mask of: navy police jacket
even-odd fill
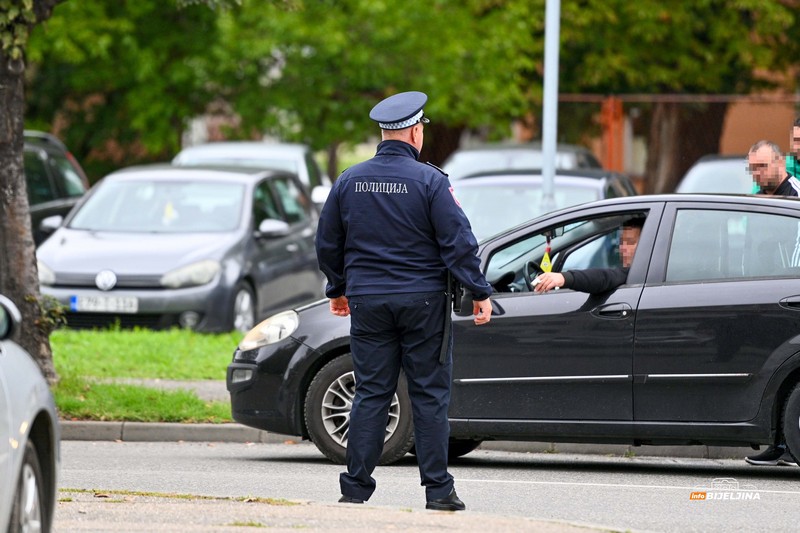
[[[448,268],[458,281],[480,301],[490,296],[492,290],[481,271],[477,255],[477,243],[468,220],[454,196],[447,175],[434,166],[418,162],[418,150],[403,141],[388,140],[380,143],[375,157],[347,169],[335,182],[322,210],[317,232],[316,247],[320,269],[327,277],[326,295],[330,298],[361,295],[445,291],[446,275]]]

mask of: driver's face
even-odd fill
[[[619,249],[623,268],[624,267],[630,267],[637,246],[641,231],[641,227],[631,227],[625,226],[622,230],[622,234]]]

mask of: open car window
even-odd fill
[[[620,266],[621,262],[618,249],[621,227],[625,221],[638,213],[608,215],[600,217],[573,220],[558,226],[548,227],[505,245],[494,251],[488,261],[486,275],[487,279],[497,292],[530,292],[531,290],[526,278],[534,276],[540,272],[549,236],[550,250],[549,256],[553,271],[558,271],[591,268],[606,268]]]

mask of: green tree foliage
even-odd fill
[[[219,90],[243,119],[242,135],[247,136],[253,130],[270,132],[282,138],[306,142],[318,150],[343,142],[359,142],[376,130],[365,112],[376,102],[394,92],[416,89],[429,93],[432,97],[426,111],[434,121],[459,127],[496,126],[501,136],[508,136],[510,121],[526,111],[540,91],[524,84],[525,74],[535,69],[535,57],[541,55],[541,42],[530,29],[543,19],[543,2],[492,2],[480,0],[409,0],[400,5],[390,0],[334,0],[295,2],[291,10],[277,4],[266,8],[256,0],[244,0],[240,8],[228,11],[221,19],[221,38],[214,52]]]
[[[33,32],[28,55],[33,65],[28,80],[30,91],[28,115],[29,126],[58,131],[73,151],[83,155],[89,169],[96,160],[107,161],[111,168],[99,167],[101,171],[147,159],[167,159],[179,149],[181,135],[191,117],[201,114],[213,97],[207,84],[208,48],[216,39],[216,20],[218,12],[196,3],[181,2],[182,8],[175,1],[149,0],[122,2],[115,0],[99,0],[90,2],[65,2],[47,24]]]

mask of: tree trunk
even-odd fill
[[[327,151],[327,164],[326,171],[331,183],[337,179],[339,175],[338,164],[338,149],[341,143],[335,142],[328,145]]]
[[[707,154],[715,154],[719,152],[719,143],[728,103],[691,104],[657,103],[654,108],[649,136],[644,188],[644,193],[668,193],[673,192],[680,179],[699,158]]]
[[[429,162],[440,167],[450,154],[456,150],[459,146],[461,136],[464,130],[462,127],[453,127],[435,122],[425,126],[425,136],[423,146],[419,160],[423,162]]]
[[[43,315],[40,297],[37,268],[23,163],[24,129],[24,59],[11,59],[6,49],[0,48],[0,293],[14,301],[21,312],[23,319],[16,341],[34,357],[48,382],[55,383],[58,378],[54,368],[49,337],[49,329],[42,319]],[[38,0],[33,4],[38,23],[48,18],[58,0]]]

